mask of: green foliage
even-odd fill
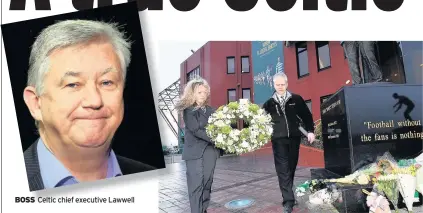
[[[232,132],[232,127],[228,125],[226,125],[220,128],[221,132],[222,133],[227,135],[230,134],[231,130]]]
[[[249,111],[255,114],[257,113],[257,111],[261,108],[256,104],[251,104],[249,107]]]
[[[232,110],[236,110],[240,107],[239,106],[238,102],[231,102],[226,106],[230,109]]]

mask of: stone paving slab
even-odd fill
[[[272,156],[244,156],[240,157],[234,156],[224,157],[218,159],[213,182],[211,202],[208,209],[208,213],[271,213],[275,212],[282,213],[282,207],[281,205],[282,199],[275,170]],[[159,207],[161,213],[190,213],[185,173],[186,173],[185,163],[168,164],[166,169],[162,170],[160,178]],[[339,213],[332,205],[319,206],[311,205],[308,201],[308,197],[298,198],[299,205],[296,206],[293,213]],[[248,208],[237,210],[229,210],[225,208],[225,204],[232,200],[246,198],[254,199],[254,204]],[[311,178],[310,168],[302,167],[298,167],[295,176],[294,185],[298,185]],[[422,208],[418,207],[414,212],[423,212]]]

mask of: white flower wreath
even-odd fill
[[[238,102],[231,102],[227,105],[219,107],[209,118],[206,130],[207,134],[215,144],[215,146],[224,150],[230,153],[241,154],[253,151],[258,149],[270,141],[273,132],[271,116],[257,105],[249,102],[248,99],[242,99]],[[231,124],[235,123],[240,119],[244,120],[250,126],[241,130],[231,128]]]

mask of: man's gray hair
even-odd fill
[[[276,73],[273,77],[273,81],[275,81],[275,79],[280,77],[284,78],[285,82],[288,82],[288,78],[286,74],[283,72],[280,72]]]
[[[44,91],[44,78],[49,69],[49,56],[53,50],[57,49],[85,43],[97,39],[106,39],[112,44],[120,61],[124,80],[126,77],[126,70],[130,63],[131,59],[131,42],[126,38],[125,33],[120,31],[118,25],[114,23],[107,23],[98,21],[82,20],[68,20],[56,23],[44,29],[36,39],[32,47],[30,55],[27,85],[35,87],[37,95],[41,95]]]

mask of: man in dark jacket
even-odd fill
[[[299,129],[301,121],[303,123],[304,129],[308,132],[307,137],[309,142],[311,143],[315,140],[314,131],[314,124],[312,116],[305,102],[301,96],[287,91],[288,83],[287,76],[283,73],[276,73],[273,78],[274,87],[276,91],[269,100],[266,101],[263,105],[263,109],[272,116],[273,127],[272,144],[275,166],[278,177],[279,184],[283,199],[284,213],[291,213],[295,203],[295,199],[293,189],[293,183],[296,167],[298,162],[300,142],[302,133]]]

